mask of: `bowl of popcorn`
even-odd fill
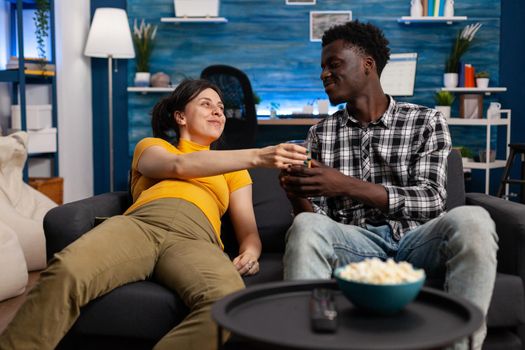
[[[406,262],[401,262],[397,263],[393,260],[382,261],[376,258],[372,258],[356,263],[352,263],[338,268],[334,271],[334,275],[339,287],[348,300],[358,308],[380,314],[392,314],[400,311],[408,304],[416,298],[425,280],[425,272],[421,269],[414,269],[410,263]]]

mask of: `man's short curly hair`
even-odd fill
[[[385,37],[381,29],[369,23],[364,23],[354,20],[341,25],[334,26],[324,32],[322,39],[322,47],[323,47],[337,40],[342,40],[348,44],[355,46],[358,50],[362,50],[365,54],[371,56],[375,61],[378,75],[380,75],[390,56],[390,50],[388,47],[389,42]]]

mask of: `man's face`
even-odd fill
[[[360,94],[366,84],[367,76],[365,73],[365,60],[362,54],[358,50],[347,44],[342,40],[337,40],[324,47],[322,51],[321,64],[322,71],[320,77],[323,82],[324,87],[331,103],[334,105],[353,100]]]

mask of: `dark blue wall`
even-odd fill
[[[500,55],[500,75],[502,84],[508,87],[508,92],[502,95],[501,100],[503,107],[512,109],[512,116],[511,141],[514,143],[525,143],[525,120],[523,114],[525,110],[525,76],[523,67],[525,54],[525,23],[523,19],[525,12],[525,1],[507,0],[502,0],[501,48]],[[520,176],[517,162],[513,168],[512,177],[517,178]],[[520,189],[513,185],[510,192],[518,193]],[[501,147],[505,146],[500,142]]]
[[[184,76],[198,77],[202,69],[209,65],[219,63],[236,66],[248,73],[255,91],[263,100],[258,110],[266,109],[272,101],[290,109],[299,109],[310,101],[325,96],[318,78],[319,74],[320,42],[309,42],[309,11],[332,10],[352,10],[354,19],[371,22],[382,28],[390,41],[393,53],[415,52],[419,54],[414,97],[398,97],[398,99],[433,106],[433,93],[441,87],[444,62],[456,34],[467,24],[480,21],[483,25],[476,38],[476,43],[464,58],[479,70],[488,70],[491,74],[491,85],[508,86],[510,91],[505,94],[494,94],[484,102],[500,99],[504,107],[513,109],[513,131],[519,121],[519,106],[511,101],[519,88],[523,102],[523,81],[519,82],[521,76],[500,66],[500,62],[507,62],[510,56],[515,57],[511,67],[519,67],[517,55],[506,55],[502,50],[516,50],[511,45],[516,36],[510,28],[523,25],[518,17],[523,11],[523,3],[515,1],[469,0],[456,1],[456,14],[469,16],[468,21],[448,25],[440,24],[410,25],[398,24],[397,18],[409,14],[409,1],[380,1],[358,0],[347,2],[331,0],[317,1],[316,6],[286,6],[284,0],[221,0],[221,15],[229,19],[227,24],[196,23],[192,24],[160,23],[160,17],[174,17],[173,0],[127,0],[127,8],[130,22],[137,18],[159,25],[157,45],[152,56],[151,73],[162,71],[169,74],[174,84]],[[127,117],[129,133],[119,136],[116,142],[121,149],[116,157],[126,169],[119,170],[119,182],[124,186],[128,167],[135,143],[143,137],[150,135],[149,112],[161,95],[128,93],[128,99],[114,101],[116,108],[128,107],[128,112],[123,119]],[[304,134],[307,128],[273,127],[259,127],[259,143],[297,138]],[[451,127],[455,146],[464,145],[481,149],[485,138],[482,129],[459,127]],[[483,171],[475,171],[470,190],[483,191]],[[130,59],[126,82],[131,86],[135,70],[134,61]],[[504,143],[503,132],[492,142]],[[103,82],[95,91],[105,89]],[[107,75],[103,67],[98,74]],[[99,111],[102,115],[105,108],[99,106]],[[125,87],[119,92],[125,95]]]
[[[93,151],[94,173],[94,194],[108,192],[110,188],[109,175],[109,158],[108,123],[109,114],[108,109],[108,59],[98,58],[91,58],[92,76],[93,122]],[[126,60],[113,60],[113,128],[114,150],[114,181],[115,190],[126,190],[128,181],[128,171],[130,163],[128,152],[128,110],[126,85],[127,87],[128,66]],[[91,17],[98,7],[105,7],[126,8],[126,0],[91,0]]]

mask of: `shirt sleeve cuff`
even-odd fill
[[[327,213],[318,205],[312,202],[312,206],[315,213],[325,215],[327,215]]]
[[[393,215],[400,212],[404,208],[405,204],[405,196],[399,192],[395,186],[384,186],[387,192],[388,200],[388,213],[389,215]]]

